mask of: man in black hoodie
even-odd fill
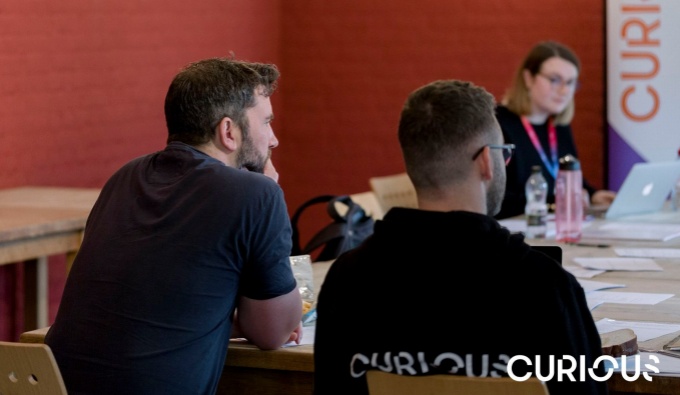
[[[486,377],[536,375],[546,381],[551,395],[568,394],[607,394],[606,383],[594,380],[588,372],[601,353],[601,343],[581,286],[559,263],[525,243],[522,235],[512,234],[492,217],[500,210],[505,188],[505,166],[511,158],[513,146],[504,145],[501,130],[494,116],[494,98],[487,91],[468,82],[449,80],[432,82],[412,92],[403,108],[399,125],[399,137],[407,172],[417,191],[419,209],[393,208],[375,226],[374,234],[359,247],[342,255],[333,263],[321,288],[318,300],[315,342],[315,395],[340,394],[367,394],[366,370],[375,369],[405,375],[423,375],[441,373]],[[557,365],[560,361],[564,368],[573,367],[572,375],[558,375]],[[602,363],[593,370],[593,375],[604,377]]]

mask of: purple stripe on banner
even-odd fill
[[[608,125],[609,157],[609,161],[608,165],[609,171],[608,190],[618,191],[629,171],[635,163],[646,162],[627,142],[623,140],[617,131],[610,125]]]

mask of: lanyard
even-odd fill
[[[533,127],[525,116],[522,116],[521,119],[524,127],[538,154],[551,175],[556,179],[558,166],[557,149],[557,141],[556,130],[552,120],[548,120],[548,138],[551,155],[551,161],[547,158],[546,154],[539,140]]]

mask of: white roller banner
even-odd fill
[[[607,107],[609,170],[609,188],[617,191],[633,163],[675,160],[680,148],[680,0],[606,0],[607,64]]]

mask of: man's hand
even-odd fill
[[[278,183],[279,177],[279,175],[274,166],[271,160],[271,158],[269,158],[266,163],[264,169],[264,174],[272,179],[276,182]]]
[[[300,344],[301,341],[303,336],[303,329],[302,322],[300,322],[300,323],[296,329],[292,332],[288,340],[288,342],[295,341],[296,344]]]

